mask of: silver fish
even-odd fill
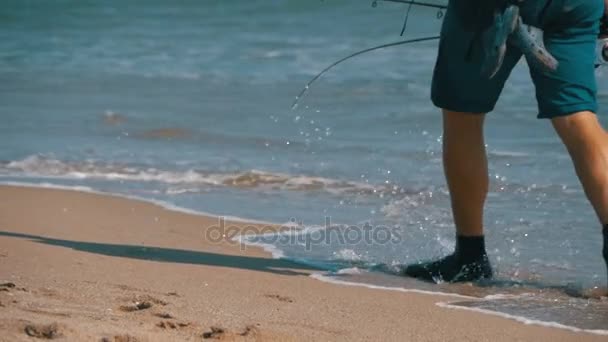
[[[539,28],[530,25],[524,24],[519,12],[519,7],[515,5],[509,5],[503,11],[497,10],[494,13],[494,20],[492,25],[481,33],[481,39],[484,55],[484,59],[482,63],[482,74],[491,79],[496,75],[503,63],[505,54],[507,49],[507,42],[519,48],[524,55],[530,67],[546,71],[551,71],[556,70],[558,66],[558,61],[546,50],[543,40],[543,31]]]
[[[510,37],[510,42],[514,45],[520,48],[525,57],[528,64],[531,68],[536,68],[545,71],[553,71],[557,69],[559,63],[547,50],[544,44],[544,32],[539,28],[524,24],[520,16],[518,19],[518,24],[515,30]]]
[[[482,64],[482,74],[491,79],[496,75],[503,63],[507,46],[507,41],[510,36],[515,30],[518,24],[519,12],[519,7],[514,5],[510,5],[502,12],[495,10],[493,16],[493,22],[491,26],[481,33],[481,39],[484,55],[484,60]]]

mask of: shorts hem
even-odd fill
[[[479,114],[485,114],[490,112],[494,110],[494,106],[486,106],[471,104],[457,104],[449,103],[441,101],[434,99],[432,99],[432,103],[437,107],[445,110],[464,113]]]
[[[583,104],[578,104],[576,105],[562,106],[555,110],[547,111],[540,111],[536,118],[541,119],[549,119],[568,116],[580,112],[585,111],[589,111],[597,114],[598,107],[597,105]]]

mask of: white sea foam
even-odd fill
[[[355,283],[341,280],[318,273],[314,273],[309,276],[315,279],[326,282],[339,285],[364,287],[374,289],[410,293],[416,293],[428,295],[452,297],[477,301],[503,299],[520,297],[523,295],[508,295],[502,294],[490,295],[483,298],[472,297],[463,295],[440,292],[401,288],[359,283]],[[458,302],[439,302],[435,304],[443,308],[466,310],[492,315],[514,320],[529,325],[536,325],[567,330],[575,332],[590,333],[600,335],[608,335],[608,330],[596,329],[583,329],[558,323],[531,319],[521,316],[513,315],[485,309],[467,307],[454,304]]]
[[[221,173],[198,170],[161,170],[153,168],[138,167],[93,161],[69,162],[34,154],[21,160],[7,162],[0,164],[0,173],[11,175],[24,175],[49,178],[72,179],[93,179],[121,181],[158,182],[176,186],[167,190],[167,194],[174,195],[190,192],[200,192],[209,187],[224,186],[251,189],[265,189],[297,191],[323,191],[336,194],[354,193],[359,194],[365,193],[374,194],[389,191],[393,191],[381,185],[375,186],[366,183],[303,175],[297,175],[259,170],[254,170]]]
[[[202,192],[202,189],[194,187],[195,188],[169,188],[164,192],[168,195],[178,195],[190,193],[198,193]]]
[[[458,294],[430,291],[415,289],[409,289],[397,287],[392,287],[361,283],[350,282],[337,279],[333,277],[327,276],[320,273],[314,273],[310,275],[310,277],[325,282],[340,285],[349,286],[364,287],[374,289],[392,291],[408,293],[416,293],[428,295],[432,295],[445,296],[454,298],[469,299],[479,299],[477,298]]]
[[[519,294],[494,294],[483,297],[484,300],[498,300],[511,299],[520,298],[532,295],[533,294],[527,293],[523,293]]]
[[[286,257],[283,251],[274,245],[269,243],[257,242],[251,241],[247,239],[248,235],[238,235],[233,238],[234,243],[235,242],[246,245],[258,247],[271,254],[273,258],[277,259]]]
[[[517,321],[523,323],[527,325],[536,325],[548,327],[555,328],[563,329],[575,332],[581,332],[594,334],[601,335],[608,335],[608,330],[596,329],[583,329],[567,325],[562,324],[555,322],[550,322],[538,320],[531,319],[524,317],[495,311],[486,309],[468,307],[462,306],[447,302],[440,302],[435,304],[444,308],[464,310],[482,313],[505,318]]]
[[[352,268],[347,268],[341,269],[336,272],[336,274],[345,275],[357,275],[362,273],[360,268],[354,267]]]

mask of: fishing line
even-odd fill
[[[402,28],[401,33],[400,31],[400,36],[403,36],[405,32],[411,9],[412,9],[413,4],[414,3],[410,2],[407,9],[406,14]]]
[[[296,109],[299,101],[306,93],[312,84],[323,75],[331,69],[337,65],[349,59],[367,52],[389,47],[407,44],[412,43],[421,42],[439,39],[439,36],[433,36],[431,37],[425,37],[412,39],[396,42],[384,44],[378,46],[372,47],[356,52],[341,59],[333,63],[324,69],[310,80],[297,96],[296,96],[291,108],[292,110]],[[388,0],[380,0],[383,1],[390,1]]]
[[[378,1],[399,3],[417,5],[417,6],[434,8],[439,9],[447,9],[448,6],[444,5],[431,3],[417,1],[411,0],[413,1],[407,0],[374,0],[372,3],[372,7],[376,7]]]
[[[353,57],[372,51],[384,48],[412,43],[439,39],[439,36],[434,36],[432,37],[428,37],[412,39],[382,45],[369,48],[356,52],[341,59],[333,63],[324,69],[310,80],[297,96],[296,96],[291,108],[292,110],[296,109],[299,101],[306,93],[312,84],[324,74],[337,65]],[[440,20],[443,16],[443,10],[447,9],[448,6],[439,4],[412,0],[373,0],[372,7],[377,7],[378,1],[399,3],[408,4],[408,6],[402,29],[400,35],[403,36],[406,28],[412,6],[418,6],[438,9],[436,17]]]
[[[377,7],[378,1],[389,2],[400,3],[409,5],[407,11],[402,30],[400,35],[403,36],[408,20],[410,11],[413,5],[424,7],[428,7],[438,9],[437,13],[436,15],[437,19],[441,19],[444,15],[443,10],[447,9],[449,6],[439,4],[410,0],[374,0],[372,3],[372,7]]]

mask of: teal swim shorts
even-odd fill
[[[597,89],[594,66],[596,42],[599,31],[599,24],[604,12],[604,0],[528,0],[523,2],[520,12],[524,23],[543,28],[546,48],[560,62],[556,71],[546,71],[530,68],[530,74],[535,86],[539,112],[538,118],[550,118],[567,115],[581,111],[597,112]],[[482,52],[471,44],[478,36],[480,15],[476,12],[481,0],[450,0],[442,27],[438,55],[433,75],[431,99],[436,106],[451,111],[477,113],[486,113],[493,110],[506,81],[513,68],[522,57],[522,51],[509,44],[502,67],[491,80],[481,75]]]

